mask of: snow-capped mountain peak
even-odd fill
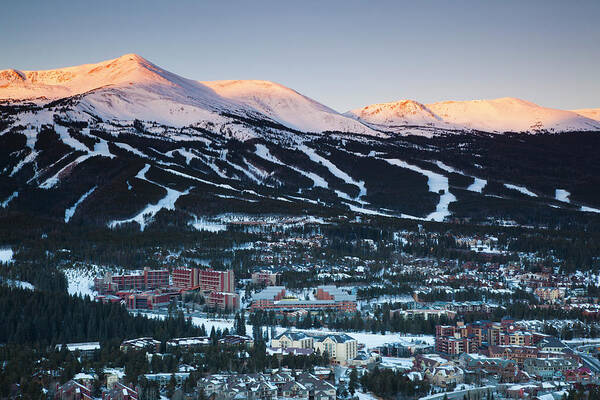
[[[359,122],[340,114],[332,109],[285,86],[274,82],[261,80],[225,80],[221,81],[208,81],[202,83],[216,92],[219,96],[255,110],[282,124],[294,129],[313,132],[334,131],[350,132],[362,134],[377,134],[373,131]]]
[[[429,125],[442,120],[424,105],[414,100],[401,100],[394,102],[373,104],[348,112],[347,115],[355,116],[359,120],[364,120],[372,124],[385,125]]]
[[[548,131],[553,132],[589,130],[600,130],[600,123],[588,117],[584,111],[580,113],[543,107],[531,102],[512,97],[505,97],[491,100],[447,101],[423,105],[414,101],[403,101],[391,103],[375,104],[351,111],[346,114],[366,123],[374,125],[383,130],[398,131],[398,127],[416,126],[433,127],[458,130],[476,130],[490,132],[525,132]]]

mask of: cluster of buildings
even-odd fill
[[[236,310],[240,308],[240,301],[239,296],[235,291],[235,279],[233,270],[219,271],[210,269],[190,268],[178,268],[153,270],[146,267],[141,273],[120,275],[109,274],[94,280],[94,287],[99,294],[96,299],[105,302],[123,302],[129,310],[146,309],[151,310],[168,306],[172,299],[187,291],[198,291],[205,297],[208,307],[221,310]]]
[[[294,399],[303,400],[336,400],[336,387],[330,383],[306,371],[299,374],[292,374],[288,372],[276,371],[271,373],[213,375],[200,379],[197,384],[198,388],[202,390],[207,397],[216,400],[230,400],[234,399],[265,400]]]
[[[270,286],[253,296],[250,308],[251,311],[259,310],[274,311],[277,313],[287,313],[299,310],[305,310],[310,312],[327,311],[333,311],[347,313],[351,313],[356,312],[357,308],[356,296],[348,293],[344,290],[335,286],[319,286],[313,299],[300,299],[295,296],[287,296],[285,286]]]

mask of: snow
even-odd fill
[[[65,210],[65,215],[64,219],[65,223],[68,223],[69,221],[75,213],[76,210],[80,203],[81,204],[97,187],[98,186],[94,186],[94,187],[82,195],[73,206]]]
[[[570,192],[567,191],[563,189],[556,189],[555,194],[555,196],[556,200],[567,203],[570,203],[570,198],[569,200]]]
[[[473,183],[467,187],[468,192],[469,191],[481,193],[483,189],[487,184],[487,180],[475,177],[476,176],[469,175],[455,169],[447,165],[440,161],[436,161],[436,165],[443,170],[447,172],[454,173],[458,173],[465,176],[468,176],[474,179]]]
[[[93,298],[97,293],[92,290],[94,278],[98,276],[98,269],[96,268],[89,269],[77,268],[69,268],[63,270],[64,274],[67,279],[68,286],[67,289],[69,294],[76,296],[78,295],[83,296],[87,295]]]
[[[293,129],[309,132],[339,131],[381,136],[382,135],[359,122],[341,114],[289,88],[273,82],[256,80],[226,80],[220,81],[201,82],[222,97],[237,103]]]
[[[293,166],[287,165],[282,162],[270,153],[269,149],[265,146],[261,144],[256,144],[256,149],[255,153],[260,157],[266,160],[279,165],[284,165],[306,177],[313,181],[313,187],[322,187],[326,189],[328,188],[328,184],[326,180],[314,173],[305,171]]]
[[[227,230],[227,225],[221,223],[216,221],[212,221],[206,218],[202,217],[198,218],[198,217],[194,215],[192,220],[189,224],[193,226],[196,230],[201,231],[214,232],[218,232]]]
[[[387,357],[382,357],[382,361],[381,366],[383,368],[390,368],[400,370],[409,370],[413,368],[413,358],[409,358]]]
[[[19,196],[19,192],[17,191],[15,191],[7,198],[2,202],[1,201],[0,205],[2,208],[6,208],[12,200]]]
[[[4,279],[0,277],[0,283],[6,284],[10,287],[12,287],[29,290],[35,290],[35,288],[31,283],[23,281],[17,280],[8,279],[2,280]]]
[[[114,145],[134,154],[139,156],[143,158],[148,158],[148,156],[139,150],[129,145],[129,144],[117,142],[113,142]]]
[[[526,188],[525,187],[511,184],[506,184],[505,182],[504,186],[509,189],[514,190],[531,197],[538,197],[536,194]]]
[[[0,263],[9,263],[13,262],[14,253],[12,249],[13,248],[0,248]]]
[[[148,182],[161,187],[167,191],[167,194],[155,204],[148,204],[144,209],[134,216],[128,219],[111,221],[108,225],[111,229],[126,223],[135,222],[139,224],[141,232],[142,230],[143,232],[146,226],[159,211],[163,209],[170,210],[174,210],[176,201],[182,196],[187,195],[192,188],[189,188],[183,192],[176,190],[147,179],[145,175],[150,168],[150,164],[146,164],[136,175],[136,178],[145,180]]]
[[[163,69],[135,54],[127,54],[118,58],[97,63],[43,71],[24,71],[6,70],[0,71],[0,99],[22,100],[38,98],[38,102],[78,95],[83,95],[76,107],[80,112],[98,116],[105,120],[131,121],[137,119],[178,127],[209,123],[228,128],[233,135],[245,140],[256,136],[252,130],[239,124],[230,127],[231,118],[222,116],[222,112],[258,119],[274,121],[293,129],[308,132],[338,131],[380,136],[385,136],[361,123],[337,112],[282,85],[266,81],[248,80],[203,82],[186,79]]]
[[[597,120],[595,121],[600,121],[600,108],[590,108],[586,109],[583,109],[569,110],[590,119]]]
[[[475,182],[468,187],[467,186],[467,190],[475,192],[481,193],[484,188],[487,184],[487,180],[479,178],[473,177]]]
[[[448,178],[440,174],[431,171],[425,170],[417,166],[412,165],[398,159],[385,159],[389,164],[412,170],[426,176],[428,179],[429,192],[439,194],[441,190],[440,198],[435,211],[429,214],[425,219],[441,222],[447,217],[451,215],[450,211],[448,209],[449,203],[456,201],[456,197],[449,191],[449,187]]]
[[[592,208],[593,207],[582,206],[580,209],[580,211],[585,212],[600,213],[600,209]]]
[[[369,393],[365,393],[358,391],[356,391],[355,394],[356,398],[357,396],[359,400],[379,400],[378,398],[373,395]]]
[[[356,186],[358,187],[360,192],[356,199],[359,199],[367,193],[365,185],[363,181],[357,181],[353,179],[350,175],[341,170],[335,165],[325,158],[317,154],[315,150],[303,144],[297,148],[307,154],[312,161],[318,164],[324,165],[332,174],[345,182],[345,183]]]

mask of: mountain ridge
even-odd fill
[[[341,114],[331,108],[281,84],[262,80],[235,80],[199,81],[185,78],[164,69],[136,54],[130,53],[117,58],[92,64],[36,71],[10,69],[0,71],[0,99],[6,102],[32,100],[40,102],[81,95],[80,110],[88,114],[96,114],[101,118],[122,120],[147,119],[168,125],[181,127],[196,124],[227,124],[221,114],[233,114],[242,118],[261,119],[277,123],[298,131],[319,133],[335,131],[385,137],[386,133],[428,135],[438,132],[466,131],[503,132],[555,132],[600,130],[600,109],[562,110],[543,107],[527,101],[510,97],[487,100],[447,101],[425,104],[409,99],[394,102],[373,104]]]

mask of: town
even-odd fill
[[[494,238],[478,238],[461,242],[485,257],[483,262],[467,261],[462,265],[433,258],[404,255],[402,260],[383,267],[376,261],[345,257],[345,267],[328,265],[296,268],[291,272],[285,264],[269,263],[258,253],[254,253],[263,266],[247,272],[247,278],[236,279],[234,269],[168,266],[119,274],[104,273],[90,280],[96,302],[121,304],[134,314],[162,318],[177,313],[200,327],[202,335],[190,337],[172,337],[162,341],[149,337],[126,339],[114,350],[126,356],[142,353],[144,365],[133,375],[130,367],[106,364],[102,370],[88,368],[106,351],[99,342],[65,344],[81,370],[64,383],[48,387],[56,399],[136,399],[140,398],[223,399],[306,399],[387,398],[395,394],[432,399],[455,398],[508,398],[561,399],[571,391],[596,383],[600,372],[598,328],[599,302],[597,285],[588,285],[599,277],[577,271],[572,273],[544,267],[531,269],[525,262],[498,263],[484,260],[502,251]],[[226,369],[213,364],[210,354],[228,354],[231,358]],[[319,249],[325,242],[321,236],[302,241]],[[414,240],[409,233],[398,233],[396,243]],[[39,379],[46,383],[61,373],[52,370]],[[372,240],[359,244],[374,249],[379,245]],[[302,286],[297,279],[299,273],[304,281],[315,286]],[[384,382],[397,382],[392,390]],[[56,351],[64,353],[64,346],[58,345]],[[279,256],[288,246],[280,246]]]

